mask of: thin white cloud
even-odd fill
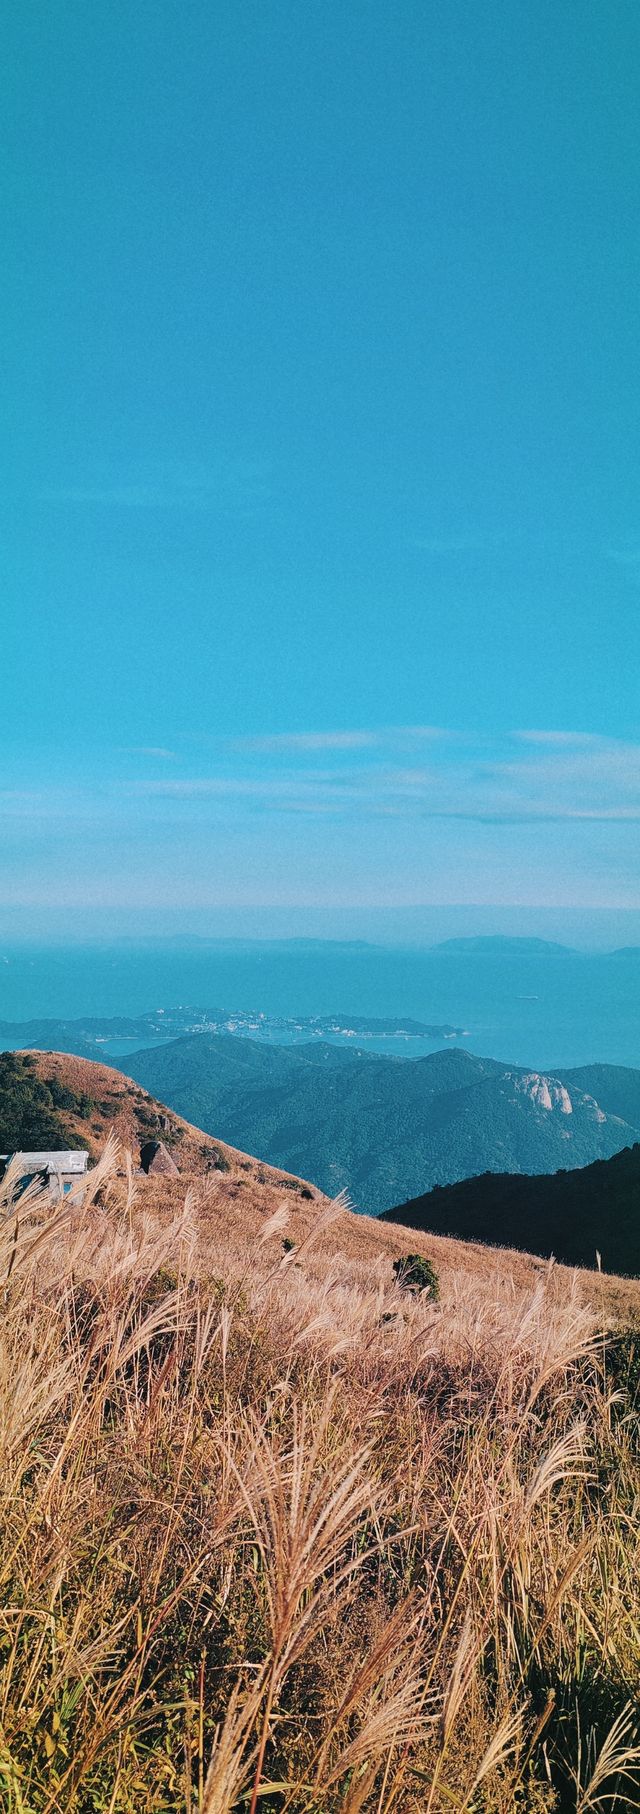
[[[122,750],[122,753],[133,756],[139,755],[150,758],[164,760],[177,760],[177,753],[170,749],[159,746],[131,746]]]
[[[308,752],[327,750],[353,750],[373,747],[378,740],[379,733],[367,730],[296,733],[288,732],[262,736],[250,736],[234,740],[233,748],[255,753]]]
[[[260,746],[243,744],[239,755],[227,746],[209,772],[177,776],[165,770],[126,780],[112,776],[34,791],[8,790],[0,799],[0,816],[6,824],[29,821],[47,826],[118,823],[132,831],[143,822],[186,829],[224,819],[233,826],[254,823],[261,814],[294,814],[339,819],[355,826],[377,817],[465,821],[496,825],[597,824],[626,827],[640,823],[640,745],[569,733],[524,733],[520,739],[505,738],[489,752],[481,743],[437,741],[429,745],[429,761],[411,761],[410,745],[398,746],[377,742],[362,744],[363,733],[337,733],[339,743],[282,741],[268,749],[268,762]],[[157,746],[146,746],[152,759],[169,755]],[[323,764],[306,761],[313,752],[327,755]]]
[[[193,799],[210,797],[244,796],[248,798],[290,792],[291,782],[277,777],[268,780],[257,776],[250,777],[225,775],[214,776],[187,777],[176,780],[163,779],[134,781],[126,790],[130,796],[144,796],[171,799]]]
[[[491,761],[455,744],[434,747],[433,759],[426,766],[379,760],[380,745],[367,745],[365,761],[361,742],[336,745],[346,758],[339,767],[312,768],[294,758],[308,754],[307,743],[269,745],[268,755],[281,754],[289,760],[266,766],[259,761],[261,748],[244,749],[244,769],[177,780],[162,778],[130,784],[138,794],[159,800],[232,803],[270,811],[336,812],[356,818],[381,814],[473,820],[504,824],[567,821],[635,823],[640,819],[640,746],[544,734],[527,742],[520,760],[508,754],[508,741]],[[246,756],[256,757],[247,773]],[[330,753],[334,745],[321,744]],[[347,761],[350,753],[359,760]]]
[[[438,556],[443,555],[472,553],[494,548],[508,542],[510,538],[506,531],[487,532],[479,531],[461,532],[441,535],[411,537],[410,545],[419,551]]]
[[[387,733],[388,738],[409,739],[421,740],[433,742],[455,742],[460,740],[459,734],[439,726],[419,724],[401,726]]]
[[[603,740],[598,734],[569,730],[554,730],[536,729],[534,730],[516,730],[511,734],[516,740],[529,744],[565,747],[601,744]]]
[[[207,465],[182,465],[172,459],[120,473],[97,471],[92,479],[42,485],[37,492],[40,501],[54,506],[110,508],[138,511],[153,509],[187,510],[218,509],[224,513],[242,514],[266,503],[272,497],[272,485],[266,467],[259,463],[221,456]]]
[[[175,494],[168,494],[165,487],[151,484],[124,485],[44,487],[38,494],[42,502],[54,505],[112,507],[131,509],[154,509],[176,501]]]
[[[386,748],[395,744],[413,740],[438,741],[450,738],[452,734],[438,726],[420,725],[405,725],[364,729],[299,732],[287,732],[243,737],[232,740],[231,747],[237,750],[260,754],[297,753]]]

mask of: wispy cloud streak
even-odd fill
[[[449,738],[452,734],[438,726],[416,725],[369,729],[354,729],[280,733],[266,736],[250,736],[234,739],[232,747],[238,751],[261,754],[297,753],[301,754],[322,751],[354,751],[362,749],[382,749],[401,744],[423,741],[441,741]]]
[[[563,822],[625,826],[640,823],[640,744],[570,732],[518,731],[487,748],[478,738],[426,738],[418,727],[410,756],[407,733],[331,732],[239,740],[220,747],[207,772],[167,773],[175,754],[161,746],[145,746],[137,754],[160,761],[165,771],[126,777],[108,773],[85,783],[78,779],[30,790],[7,790],[0,794],[0,820],[43,819],[122,818],[131,822],[147,811],[157,823],[204,822],[221,815],[238,822],[258,814],[300,814],[358,822],[373,818],[435,819],[509,825]],[[421,735],[429,760],[416,759]]]
[[[460,819],[506,824],[563,821],[632,823],[640,819],[640,746],[572,732],[517,731],[489,751],[469,740],[432,740],[428,762],[407,761],[406,733],[396,734],[395,750],[389,733],[323,733],[242,740],[213,773],[179,777],[156,777],[129,784],[136,795],[194,802],[238,802],[253,810],[318,812],[367,817],[375,814]],[[305,761],[315,753],[326,757],[321,768]]]
[[[222,456],[208,464],[191,465],[168,459],[121,472],[95,471],[91,477],[40,486],[38,496],[40,501],[51,506],[139,511],[155,510],[162,511],[217,510],[234,515],[244,513],[267,504],[272,496],[271,478],[263,464]]]

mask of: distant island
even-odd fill
[[[549,956],[576,957],[580,955],[576,950],[561,943],[537,937],[518,937],[493,935],[489,936],[457,937],[443,941],[431,948],[432,953],[454,956],[498,956],[531,957]]]
[[[115,1041],[131,1042],[132,1046],[156,1043],[195,1033],[228,1034],[286,1044],[326,1039],[364,1040],[391,1038],[450,1040],[469,1037],[466,1029],[449,1023],[427,1023],[408,1017],[370,1017],[341,1013],[325,1016],[280,1016],[247,1009],[202,1009],[188,1006],[154,1009],[140,1016],[82,1017],[75,1019],[37,1019],[21,1022],[0,1021],[0,1041],[8,1049],[66,1050],[81,1056],[98,1056]]]
[[[461,1038],[469,1037],[465,1029],[448,1024],[429,1024],[410,1018],[373,1018],[343,1014],[335,1016],[311,1018],[306,1024],[316,1033],[324,1037],[330,1034],[348,1037],[354,1034],[364,1037],[398,1036],[440,1038]],[[303,1021],[297,1025],[304,1026]]]

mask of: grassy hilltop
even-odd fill
[[[262,1172],[185,1170],[175,1178],[137,1177],[112,1139],[83,1193],[55,1208],[37,1188],[13,1204],[7,1181],[0,1237],[2,1300],[0,1567],[2,1572],[0,1806],[18,1814],[443,1814],[571,1814],[639,1803],[640,1761],[631,1710],[640,1690],[638,1351],[639,1286],[368,1221]],[[392,1263],[410,1248],[429,1255],[439,1276],[440,1302],[402,1289]]]
[[[256,1194],[264,1207],[271,1207],[271,1191],[304,1190],[309,1198],[321,1198],[321,1193],[278,1168],[267,1166],[193,1126],[120,1072],[103,1064],[65,1053],[35,1051],[0,1054],[0,1151],[86,1149],[95,1162],[110,1134],[114,1134],[137,1166],[140,1148],[149,1141],[162,1141],[182,1172],[192,1178],[219,1172],[227,1175],[227,1191]]]

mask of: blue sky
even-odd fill
[[[113,913],[132,928],[165,913],[278,908],[300,912],[448,904],[638,907],[640,534],[637,299],[640,288],[640,13],[635,0],[557,6],[557,0],[470,1],[292,0],[140,0],[101,7],[63,0],[55,7],[16,7],[7,28],[3,195],[9,256],[2,289],[4,422],[2,477],[3,708],[0,720],[0,911]]]

